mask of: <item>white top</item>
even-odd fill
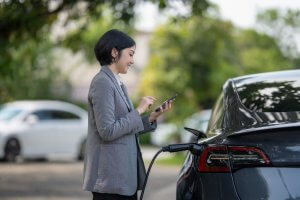
[[[113,73],[121,89],[123,95],[126,99],[126,95],[125,95],[121,85],[123,84],[121,80],[121,78],[117,73],[116,75],[113,71]]]
[[[116,75],[113,71],[113,73],[117,81],[120,86],[122,85],[121,77],[117,74]]]

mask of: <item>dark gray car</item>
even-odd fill
[[[194,155],[189,152],[178,179],[177,186],[177,200],[235,200],[239,199],[246,200],[293,200],[300,199],[300,70],[292,70],[258,74],[230,79],[224,84],[223,89],[213,109],[207,132],[208,138],[198,140],[199,144],[204,147],[200,155]]]

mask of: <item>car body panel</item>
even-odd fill
[[[237,171],[233,174],[237,191],[239,195],[242,200],[265,199],[300,199],[299,181],[300,179],[300,168],[289,168],[283,167],[279,168],[271,167],[264,167],[262,168],[252,168],[242,169]]]
[[[266,199],[270,200],[285,199],[300,199],[299,195],[300,161],[300,113],[298,109],[300,104],[300,70],[285,71],[259,74],[230,79],[224,84],[223,89],[212,111],[207,132],[208,138],[204,140],[198,141],[198,145],[211,146],[226,146],[227,152],[219,158],[225,160],[229,171],[225,173],[213,172],[199,172],[197,166],[201,157],[188,153],[191,161],[185,162],[177,182],[177,200],[190,199],[202,200],[211,199]],[[268,162],[261,162],[261,165],[254,165],[250,162],[235,168],[233,162],[234,157],[233,152],[228,151],[232,147],[240,147],[244,148],[246,153],[252,154],[250,148],[258,150]],[[257,103],[261,103],[265,106],[256,106],[251,104],[243,95],[249,95],[240,88],[252,87],[251,84],[255,86],[248,91],[255,92],[261,92],[258,102],[255,95],[253,101]],[[275,103],[269,102],[263,97],[270,97]],[[286,92],[289,96],[280,87],[287,88]],[[286,105],[290,102],[298,105]],[[281,93],[284,98],[280,98]],[[295,99],[285,99],[290,97]],[[189,195],[184,195],[187,191]],[[283,82],[284,86],[280,86]]]
[[[199,173],[197,169],[197,164],[192,162],[194,158],[196,160],[192,154],[188,154],[187,158],[182,169],[177,182],[177,190],[176,199],[187,200],[209,199],[212,200],[239,200],[235,190],[233,186],[233,181],[232,177],[230,173]]]
[[[2,107],[16,107],[22,109],[22,112],[14,118],[9,121],[0,121],[0,157],[4,157],[4,148],[7,141],[11,138],[16,138],[20,142],[21,148],[21,155],[25,158],[56,157],[76,158],[77,157],[82,143],[86,137],[87,131],[87,112],[84,110],[76,106],[69,103],[58,101],[16,101],[18,102],[7,103]],[[32,122],[27,120],[28,117],[40,110],[52,110],[64,113],[65,112],[78,117],[75,119],[62,119],[40,120]]]
[[[300,166],[300,128],[296,127],[292,127],[294,128],[278,129],[264,131],[254,132],[233,137],[229,137],[226,143],[229,145],[249,146],[256,147],[262,150],[267,155],[271,162],[272,166]]]

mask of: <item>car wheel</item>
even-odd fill
[[[81,143],[79,152],[78,156],[78,160],[80,161],[84,160],[85,148],[86,144],[86,140],[85,140]]]
[[[5,147],[4,152],[5,152],[4,156],[4,160],[10,162],[16,162],[19,157],[20,157],[21,147],[19,141],[16,139],[9,139],[6,144]]]

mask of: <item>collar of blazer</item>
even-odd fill
[[[102,71],[107,74],[109,78],[110,78],[117,89],[117,90],[125,103],[128,109],[131,110],[131,109],[127,101],[125,95],[124,97],[125,93],[123,96],[123,91],[122,93],[121,88],[116,79],[113,73],[109,68],[108,66],[102,66],[101,71]]]

